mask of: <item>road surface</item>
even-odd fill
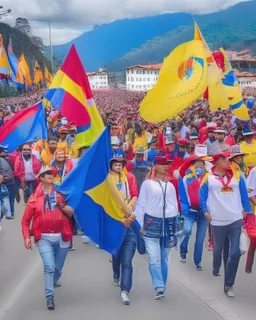
[[[153,301],[153,291],[147,265],[147,257],[136,254],[134,265],[133,287],[130,295],[131,306],[123,306],[119,299],[119,289],[112,286],[112,272],[108,254],[94,247],[83,244],[81,237],[75,236],[75,243],[76,251],[69,252],[61,280],[62,287],[55,290],[55,311],[47,311],[44,295],[42,263],[36,248],[32,251],[26,251],[23,246],[23,240],[21,234],[20,221],[24,206],[20,203],[17,207],[16,219],[12,221],[3,220],[3,229],[0,235],[0,320],[35,320],[56,319],[66,320],[75,319],[100,319],[105,318],[113,320],[139,319],[143,318],[149,320],[163,319],[180,320],[186,319],[193,320],[213,320],[217,319],[232,320],[251,320],[256,319],[256,266],[253,273],[249,275],[244,272],[245,256],[241,261],[235,289],[236,299],[229,301],[223,293],[223,275],[217,279],[211,275],[212,253],[204,251],[203,272],[198,272],[192,264],[192,249],[189,254],[187,264],[183,265],[179,262],[178,252],[174,249],[171,259],[169,280],[165,299],[157,303]],[[190,247],[194,246],[191,240]]]

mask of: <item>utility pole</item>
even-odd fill
[[[51,30],[51,24],[49,21],[49,32],[50,48],[50,52],[51,64],[52,72],[54,75],[54,71],[53,56],[53,50],[52,45]]]

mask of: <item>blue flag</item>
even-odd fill
[[[123,225],[124,218],[118,198],[115,193],[117,189],[113,182],[109,174],[109,164],[112,157],[112,153],[110,141],[110,129],[107,127],[96,141],[84,155],[80,159],[76,168],[72,170],[68,176],[64,180],[60,187],[60,191],[66,195],[68,204],[75,210],[75,218],[85,234],[89,238],[100,246],[100,248],[114,255],[117,255],[126,233],[126,229]]]

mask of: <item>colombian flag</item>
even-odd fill
[[[12,153],[21,145],[27,142],[35,140],[43,139],[47,139],[47,130],[46,125],[45,114],[42,102],[38,102],[37,104],[28,108],[22,110],[16,113],[13,117],[6,121],[0,129],[0,144],[4,146],[8,147],[8,153]]]
[[[65,60],[60,69],[55,76],[48,91],[44,97],[51,102],[52,107],[58,110],[71,122],[75,123],[77,130],[77,140],[78,148],[89,146],[90,147],[104,129],[104,125],[95,103],[87,76],[74,46],[73,44]]]
[[[61,192],[67,195],[68,204],[75,210],[75,216],[78,223],[86,235],[103,249],[113,255],[117,255],[126,233],[126,229],[121,222],[125,220],[121,209],[123,201],[121,193],[117,191],[116,185],[119,182],[114,180],[119,178],[109,176],[109,162],[112,157],[112,153],[110,141],[110,129],[107,127],[96,141],[82,157],[79,161],[77,167],[68,175],[60,186]]]

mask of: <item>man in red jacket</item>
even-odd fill
[[[16,158],[14,168],[14,177],[18,179],[20,183],[21,188],[24,190],[24,201],[26,204],[29,198],[35,190],[38,184],[37,176],[40,171],[41,165],[40,161],[31,153],[31,146],[28,144],[23,144],[21,154]]]

